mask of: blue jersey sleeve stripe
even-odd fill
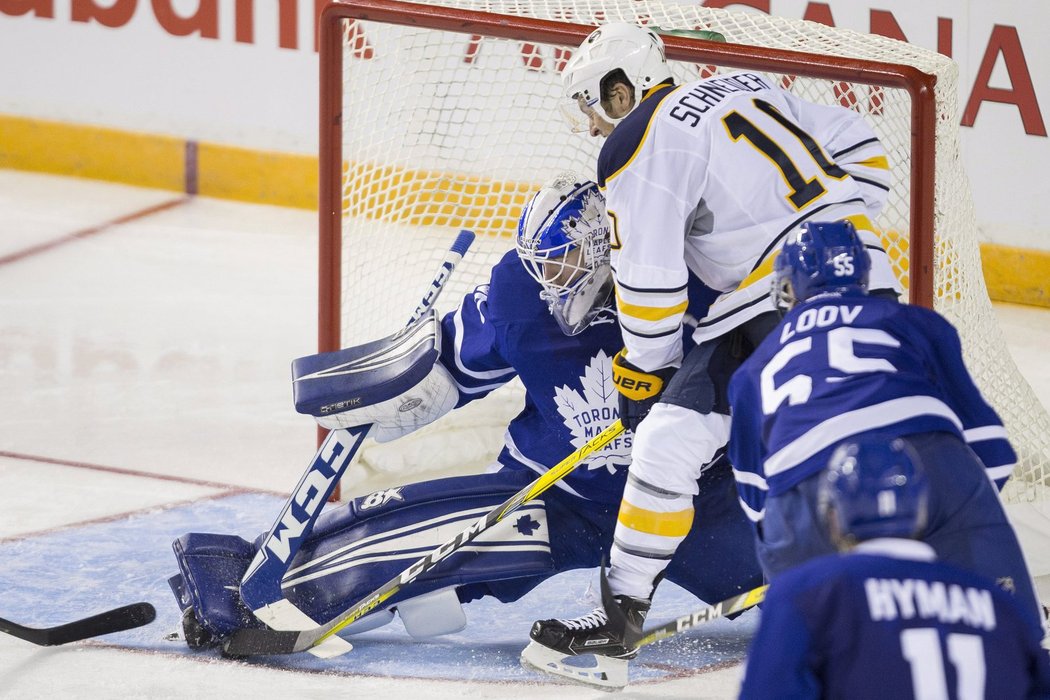
[[[975,428],[971,428],[964,431],[964,438],[967,443],[972,443],[996,439],[1008,439],[1007,431],[1004,426],[998,425],[990,425]]]
[[[988,477],[997,483],[1001,480],[1005,480],[1011,476],[1016,465],[1015,463],[995,467],[991,467],[986,470]]]
[[[924,416],[939,417],[951,423],[961,434],[963,426],[954,411],[941,400],[926,396],[908,396],[894,399],[847,412],[831,418],[818,424],[767,458],[764,464],[764,472],[768,478],[784,472],[800,464],[810,457],[852,435],[905,422],[909,419]]]
[[[756,509],[752,508],[742,497],[738,497],[738,502],[745,514],[745,515],[751,522],[756,523],[760,522],[764,517],[764,508]]]
[[[768,485],[765,479],[758,474],[748,471],[741,471],[734,467],[732,471],[735,481],[739,484],[750,486],[764,490],[768,490]]]

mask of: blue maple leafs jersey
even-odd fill
[[[442,318],[442,344],[440,361],[450,371],[459,392],[457,408],[484,396],[517,376],[525,387],[525,403],[520,413],[509,423],[499,461],[505,465],[525,467],[542,474],[618,418],[617,393],[612,381],[612,358],[623,346],[623,339],[611,308],[577,336],[564,335],[539,296],[540,287],[527,273],[514,251],[510,251],[493,267],[488,284],[480,285],[464,297],[458,309]],[[556,485],[575,495],[600,502],[620,503],[634,436],[627,431]],[[693,298],[700,317],[714,295],[693,280]]]
[[[779,494],[825,467],[835,445],[860,432],[890,437],[945,430],[963,438],[980,458],[999,487],[1009,476],[1017,459],[1000,419],[980,394],[964,365],[957,333],[945,319],[931,310],[859,294],[825,296],[793,308],[733,376],[729,390],[733,419],[729,447],[742,505],[752,520],[761,520],[765,496]]]
[[[741,698],[847,698],[854,700],[893,698],[995,698],[999,700],[1050,697],[1050,658],[1015,600],[991,581],[970,572],[932,560],[933,549],[916,541],[891,539],[866,541],[851,553],[815,558],[785,573],[772,584],[761,610],[760,626],[751,644]]]

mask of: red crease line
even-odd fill
[[[257,489],[251,489],[244,487],[230,484],[165,474],[99,465],[82,462],[15,453],[6,451],[0,451],[0,456],[12,459],[36,462],[116,474],[174,482],[228,490],[245,491],[278,495],[288,495],[280,493]]]
[[[133,212],[103,223],[76,231],[56,239],[29,247],[0,257],[0,265],[16,262],[48,251],[75,241],[83,239],[110,229],[184,204],[192,200],[191,196],[186,196],[171,200],[150,207]]]

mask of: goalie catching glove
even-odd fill
[[[618,407],[621,421],[628,430],[636,431],[638,426],[658,400],[667,383],[676,371],[675,367],[669,367],[647,372],[630,363],[625,357],[626,348],[615,355],[613,362],[613,380],[618,392]]]
[[[458,401],[458,392],[447,370],[437,361],[440,351],[440,323],[432,310],[417,323],[403,331],[374,342],[341,350],[298,358],[292,364],[294,401],[297,412],[314,416],[322,428],[337,429],[373,424],[374,428],[369,434],[379,442],[391,441],[414,431],[436,420],[453,409]]]

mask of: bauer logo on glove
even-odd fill
[[[628,430],[635,431],[657,400],[676,370],[672,367],[646,372],[631,364],[625,357],[626,350],[621,350],[613,359],[613,380],[619,393],[618,400],[618,407],[621,421]]]
[[[674,370],[659,370],[655,373],[644,372],[631,364],[624,358],[625,350],[621,350],[614,358],[613,369],[613,380],[619,392],[629,399],[637,401],[656,397],[663,391],[665,381],[664,374],[668,374]]]

